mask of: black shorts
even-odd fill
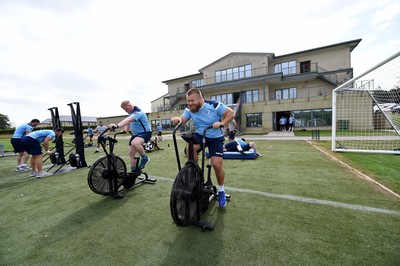
[[[232,152],[238,152],[239,150],[237,149],[237,145],[239,145],[235,142],[230,142],[226,144],[225,143],[225,147],[227,151]],[[247,144],[241,149],[244,151],[249,151],[251,147],[249,146],[251,145]]]
[[[42,148],[38,140],[35,139],[27,136],[24,136],[21,140],[21,145],[24,151],[25,151],[29,154],[34,155],[41,155],[42,153]]]
[[[223,148],[224,136],[217,138],[206,138],[206,141],[205,146],[208,147],[208,152],[209,150],[210,157],[216,156],[219,157],[223,157]],[[203,140],[203,136],[197,133],[193,133],[195,134],[193,135],[196,140],[200,145],[200,149],[199,152],[203,149],[203,145],[202,140]]]
[[[13,147],[15,153],[24,152],[24,151],[21,144],[21,138],[11,138],[11,140],[10,141]]]
[[[153,132],[142,132],[135,135],[132,135],[129,141],[129,145],[131,145],[131,141],[132,142],[134,138],[138,137],[143,139],[145,144],[147,142],[151,139],[152,133]]]
[[[230,139],[234,139],[235,137],[236,131],[229,131],[228,135]]]
[[[106,136],[102,135],[104,136],[99,137],[98,136],[97,143],[101,144],[99,143],[104,143],[105,144],[107,140],[107,136]]]

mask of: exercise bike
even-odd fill
[[[202,142],[203,144],[201,168],[194,159],[194,144],[199,144],[194,137],[192,132],[184,132],[180,135],[188,144],[189,158],[182,169],[181,166],[176,138],[176,131],[181,126],[181,122],[173,129],[173,139],[179,172],[174,181],[170,197],[170,209],[173,220],[176,224],[181,226],[192,225],[200,226],[204,232],[204,230],[211,230],[215,227],[211,223],[200,220],[201,214],[207,210],[212,200],[217,199],[218,195],[216,186],[212,184],[211,177],[211,163],[207,164],[208,171],[206,182],[204,179],[204,175],[206,131],[214,127],[210,126],[204,129]],[[230,200],[230,195],[226,195],[227,200]]]
[[[126,164],[123,159],[113,153],[114,149],[114,145],[118,142],[116,136],[120,134],[124,134],[126,132],[116,132],[113,137],[107,136],[109,151],[107,151],[105,143],[101,142],[101,145],[106,155],[98,159],[90,168],[87,179],[90,189],[94,192],[101,195],[114,197],[116,199],[120,199],[125,196],[120,192],[132,188],[144,183],[154,184],[157,180],[148,177],[147,173],[143,172],[142,169],[138,168],[139,162],[139,157],[136,157],[136,167],[135,171],[127,172]],[[101,137],[110,129],[108,129],[98,136]],[[136,182],[138,178],[140,181]]]

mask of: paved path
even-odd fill
[[[242,138],[243,138],[247,140],[302,140],[306,141],[308,140],[312,140],[311,131],[309,136],[296,137],[293,132],[286,132],[274,131],[264,135],[248,135],[244,134],[240,136],[236,136]],[[172,134],[167,134],[162,136],[165,139],[172,139]],[[326,137],[320,137],[320,140],[330,140],[333,138],[330,136]]]

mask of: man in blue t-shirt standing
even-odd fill
[[[16,171],[19,172],[24,172],[29,171],[29,167],[27,165],[30,156],[28,153],[24,152],[21,146],[21,141],[22,137],[29,133],[33,130],[33,128],[40,124],[40,121],[37,119],[32,119],[30,123],[23,124],[19,126],[16,128],[10,141],[13,147],[15,153],[18,153],[17,160],[17,166]]]
[[[156,126],[157,132],[157,137],[158,139],[156,140],[161,141],[163,140],[162,137],[162,124],[161,126],[158,122],[157,124],[157,128]]]
[[[224,188],[225,171],[223,165],[223,146],[224,138],[221,126],[225,126],[233,119],[235,115],[232,109],[224,105],[223,103],[210,100],[205,100],[202,95],[200,90],[193,88],[186,93],[187,107],[184,111],[181,117],[172,117],[171,122],[175,124],[182,122],[182,126],[191,118],[193,121],[196,131],[194,136],[199,144],[194,144],[194,160],[198,159],[197,153],[204,147],[202,142],[203,134],[205,128],[212,125],[213,129],[207,130],[206,135],[206,141],[205,146],[208,147],[211,159],[211,163],[214,169],[216,175],[218,186],[218,199],[220,208],[226,206],[226,198]]]
[[[129,152],[131,168],[131,172],[136,170],[136,153],[138,153],[141,157],[140,163],[137,168],[143,169],[151,159],[144,152],[143,144],[147,142],[151,139],[152,133],[147,116],[141,109],[133,105],[130,101],[126,100],[121,103],[121,108],[128,113],[128,117],[116,124],[109,124],[107,128],[115,128],[124,127],[123,131],[127,132],[130,130],[132,133],[129,143]]]

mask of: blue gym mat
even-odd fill
[[[255,154],[254,150],[250,149],[250,150],[245,152],[245,155],[243,155],[238,152],[224,152],[223,157],[225,159],[255,159],[256,157],[256,152]],[[206,152],[206,157],[209,158],[209,154],[210,153]]]

